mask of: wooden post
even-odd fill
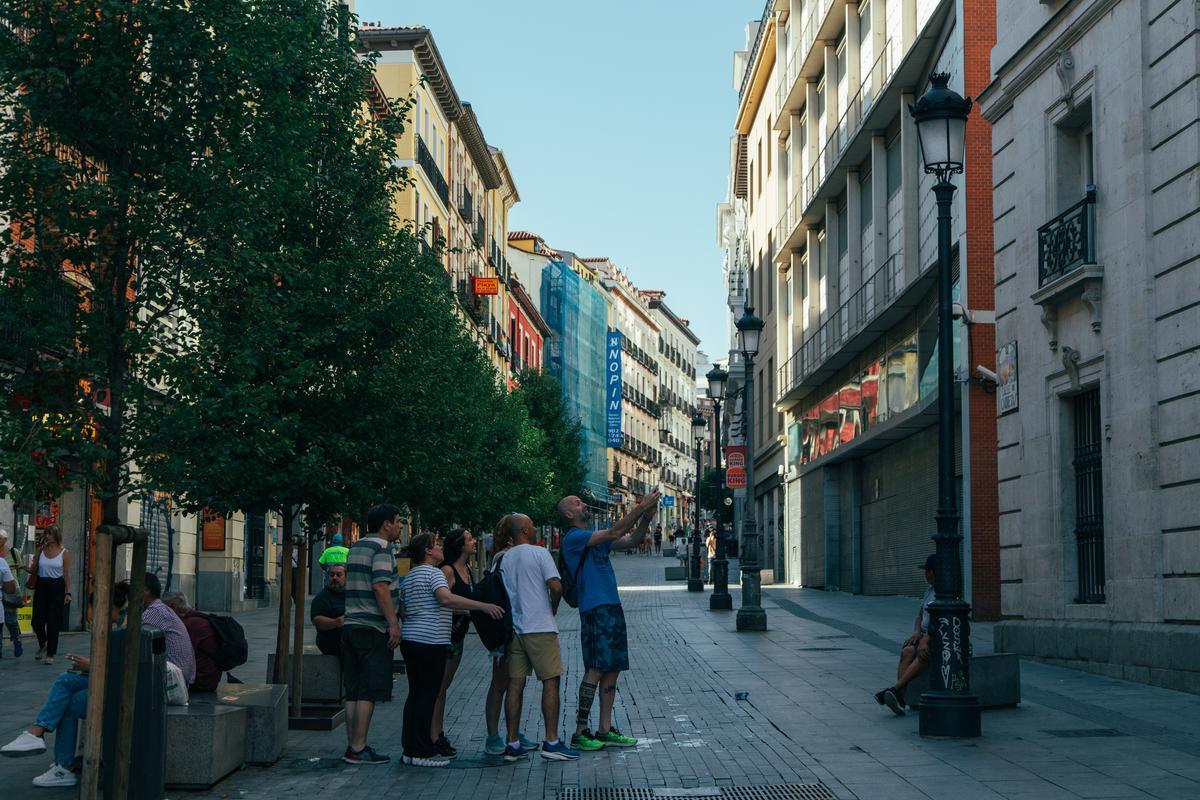
[[[295,624],[290,685],[291,705],[291,715],[295,717],[301,716],[302,693],[302,674],[304,639],[304,617],[307,582],[307,564],[308,546],[307,541],[302,541],[299,545],[295,610]]]
[[[128,797],[129,768],[131,755],[133,728],[139,667],[139,656],[148,544],[146,536],[135,538],[133,545],[130,585],[129,611],[127,616],[122,682],[118,720],[116,754],[115,775],[113,786],[113,798],[124,798]]]
[[[87,717],[85,721],[85,742],[80,797],[84,800],[97,800],[101,762],[104,697],[112,602],[114,550],[111,534],[98,532],[95,538],[95,562],[94,587],[89,679],[90,688],[87,705]]]
[[[292,534],[292,522],[294,514],[290,505],[285,505],[283,514],[284,520],[284,538],[280,564],[281,573],[280,580],[280,595],[279,618],[277,633],[275,665],[271,683],[281,684],[287,682],[287,667],[289,647],[289,634],[291,589],[291,557],[293,545]]]

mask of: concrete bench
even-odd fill
[[[243,761],[247,731],[247,710],[239,707],[201,703],[187,706],[171,706],[167,707],[165,785],[170,788],[206,790],[240,767]]]
[[[335,656],[325,655],[320,652],[315,645],[308,645],[304,647],[302,667],[302,703],[306,705],[333,704],[341,704],[344,699],[340,659]],[[269,654],[265,680],[270,681],[274,671],[275,654]],[[285,672],[285,681],[290,680],[291,660],[290,654]]]
[[[1021,701],[1019,657],[1012,653],[977,654],[971,657],[969,666],[971,690],[979,698],[982,708],[991,709],[1017,706]],[[909,685],[906,693],[908,704],[913,708],[919,708],[921,693],[929,689],[930,670],[926,670]]]
[[[665,580],[670,581],[687,580],[686,568],[682,566],[669,566],[665,568]]]
[[[278,760],[286,748],[288,740],[288,686],[281,684],[239,684],[221,683],[213,693],[193,693],[190,698],[191,705],[209,704],[245,709],[247,716],[243,759],[246,763],[258,765],[271,765]]]
[[[676,556],[676,549],[673,547],[664,547],[662,551],[662,556],[670,558]]]

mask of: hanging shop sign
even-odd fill
[[[494,296],[499,294],[499,278],[495,277],[479,276],[472,276],[472,291],[475,296]]]
[[[613,448],[622,446],[622,334],[618,331],[609,331],[606,338],[606,367],[605,390],[606,416],[606,438],[608,447]]]

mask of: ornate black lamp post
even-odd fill
[[[728,566],[726,546],[726,536],[723,523],[724,505],[718,505],[717,518],[716,553],[710,568],[713,590],[710,599],[710,610],[732,610],[732,598],[728,590]],[[708,382],[708,397],[714,401],[715,426],[717,482],[719,493],[723,498],[725,479],[721,454],[722,446],[721,411],[729,373],[717,365],[705,375]]]
[[[921,695],[919,729],[921,736],[976,737],[981,735],[980,703],[970,691],[969,672],[969,606],[962,598],[960,514],[957,509],[954,452],[954,360],[952,331],[951,204],[955,188],[949,176],[963,172],[966,124],[972,103],[948,88],[948,73],[931,74],[931,87],[909,109],[916,123],[925,172],[937,176],[933,189],[938,209],[938,301],[939,319],[938,342],[938,423],[939,443],[938,466],[939,505],[935,516],[937,532],[933,537],[936,545],[935,600],[930,605],[930,689]]]
[[[742,403],[747,453],[746,458],[747,492],[742,534],[743,548],[741,555],[742,603],[738,611],[736,627],[738,631],[766,631],[766,615],[761,605],[761,579],[758,549],[758,535],[754,507],[754,453],[753,404],[754,400],[753,363],[758,351],[764,321],[753,314],[753,309],[747,306],[742,316],[737,322],[739,347],[745,359],[744,398]]]
[[[692,549],[687,589],[692,592],[701,592],[705,588],[701,572],[700,543],[700,530],[701,518],[700,493],[701,450],[704,430],[707,426],[707,421],[702,414],[697,413],[691,421],[694,438],[696,442],[696,479],[694,497],[694,525],[691,544]]]

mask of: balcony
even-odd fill
[[[463,219],[469,224],[474,214],[474,210],[473,197],[469,189],[464,186],[461,191],[458,207],[459,212]]]
[[[1038,230],[1038,266],[1039,288],[1030,298],[1043,308],[1042,321],[1049,335],[1049,343],[1052,348],[1057,347],[1057,315],[1056,306],[1064,300],[1078,296],[1090,312],[1092,331],[1099,332],[1101,328],[1101,317],[1103,266],[1096,262],[1095,225],[1096,187],[1089,185],[1083,199],[1043,225]]]
[[[805,104],[805,81],[799,78],[815,78],[823,71],[824,65],[823,47],[814,53],[813,48],[818,41],[818,34],[825,30],[819,41],[836,37],[844,19],[844,0],[819,0],[815,4],[806,9],[803,18],[803,23],[799,37],[787,55],[787,64],[781,66],[777,98],[778,117],[775,126],[776,130],[787,130],[789,112],[800,110]],[[841,13],[834,15],[830,14],[836,4]]]
[[[474,295],[470,275],[458,278],[456,290],[456,298],[460,305],[471,319],[477,323],[484,324],[486,314],[482,297]]]
[[[416,162],[424,172],[433,189],[446,207],[450,206],[448,185],[441,171],[421,136],[416,133]]]
[[[852,360],[916,307],[934,282],[936,269],[929,267],[909,285],[904,285],[903,254],[897,253],[891,257],[869,277],[850,298],[834,311],[778,370],[779,395],[776,401],[781,407],[788,407],[800,400]]]
[[[477,247],[483,247],[486,237],[486,226],[484,217],[482,213],[476,213],[472,230],[472,237]],[[464,218],[469,220],[469,217]]]

